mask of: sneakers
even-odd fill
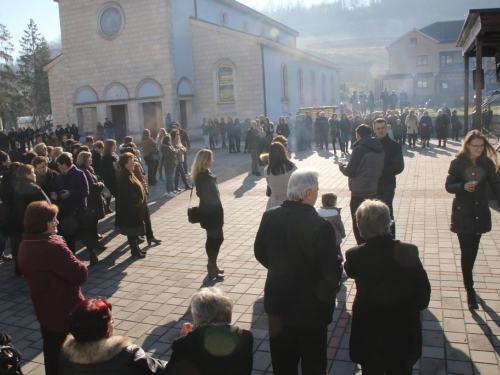
[[[172,198],[178,196],[173,192],[171,192],[167,194],[167,197]]]

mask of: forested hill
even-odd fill
[[[349,86],[359,88],[371,88],[375,77],[386,72],[388,65],[388,53],[384,48],[400,36],[415,28],[419,29],[438,21],[465,20],[470,9],[500,7],[500,0],[340,0],[316,5],[306,6],[307,0],[302,0],[295,5],[261,9],[262,12],[282,23],[299,31],[300,35],[298,47],[326,58],[340,65],[342,69],[342,81],[347,82]]]

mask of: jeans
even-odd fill
[[[146,162],[148,177],[148,184],[152,185],[156,183],[156,174],[158,166],[158,162],[153,159],[152,155],[147,155],[149,156],[144,156],[144,161]]]
[[[65,333],[57,332],[50,330],[40,325],[43,342],[43,351],[45,367],[45,375],[58,375],[58,363],[59,353],[69,333]]]
[[[233,137],[229,137],[229,152],[232,153],[236,153],[235,140],[235,138]]]
[[[327,371],[327,325],[322,325],[311,327],[299,327],[284,325],[279,317],[268,312],[269,339],[273,371],[275,375],[297,375],[299,360],[301,364],[302,375],[325,375]]]
[[[240,151],[241,137],[239,136],[237,136],[235,139],[236,148],[237,152],[242,152]]]
[[[106,135],[106,139],[113,139],[114,137],[114,129],[112,128],[104,128],[104,131]]]
[[[375,199],[377,195],[369,196],[353,196],[351,195],[350,205],[351,215],[352,219],[353,231],[357,244],[360,245],[366,242],[366,241],[361,235],[358,228],[356,218],[356,211],[361,204],[362,203],[366,200],[371,199]]]
[[[202,136],[204,136],[205,146],[205,148],[208,148],[206,149],[210,148],[210,144],[209,139],[210,138],[208,134]]]
[[[178,162],[176,167],[175,172],[174,187],[176,191],[178,188],[179,177],[181,178],[185,186],[185,189],[190,189],[190,187],[185,176],[185,172],[183,164],[183,162]]]
[[[464,286],[468,290],[472,289],[474,285],[473,276],[473,269],[474,265],[478,252],[481,234],[461,234],[459,233],[457,234],[460,245],[461,251],[461,263],[463,279]]]
[[[215,140],[215,148],[217,148],[219,143],[219,135],[216,135],[214,136]]]
[[[392,225],[391,226],[391,232],[394,238],[396,238],[395,232],[396,234],[395,225],[393,211],[393,200],[395,195],[395,191],[396,185],[388,184],[380,185],[379,183],[378,188],[378,198],[388,206],[390,211],[390,216],[393,221]]]
[[[173,181],[175,168],[167,169],[165,166],[165,171],[166,187],[167,193],[173,192],[174,188]]]
[[[411,146],[415,147],[417,135],[416,133],[409,133],[408,136],[408,145]]]

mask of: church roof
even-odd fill
[[[460,35],[464,22],[463,20],[454,20],[456,21],[436,22],[421,29],[419,31],[438,41],[439,43],[443,43],[456,42]]]

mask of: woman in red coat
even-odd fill
[[[24,219],[25,232],[19,248],[18,260],[20,269],[29,284],[31,297],[37,318],[40,324],[43,341],[43,349],[46,375],[58,374],[58,354],[69,332],[69,313],[83,298],[80,286],[87,281],[87,267],[77,259],[69,249],[63,238],[57,235],[57,207],[44,201],[36,201],[28,205]]]

